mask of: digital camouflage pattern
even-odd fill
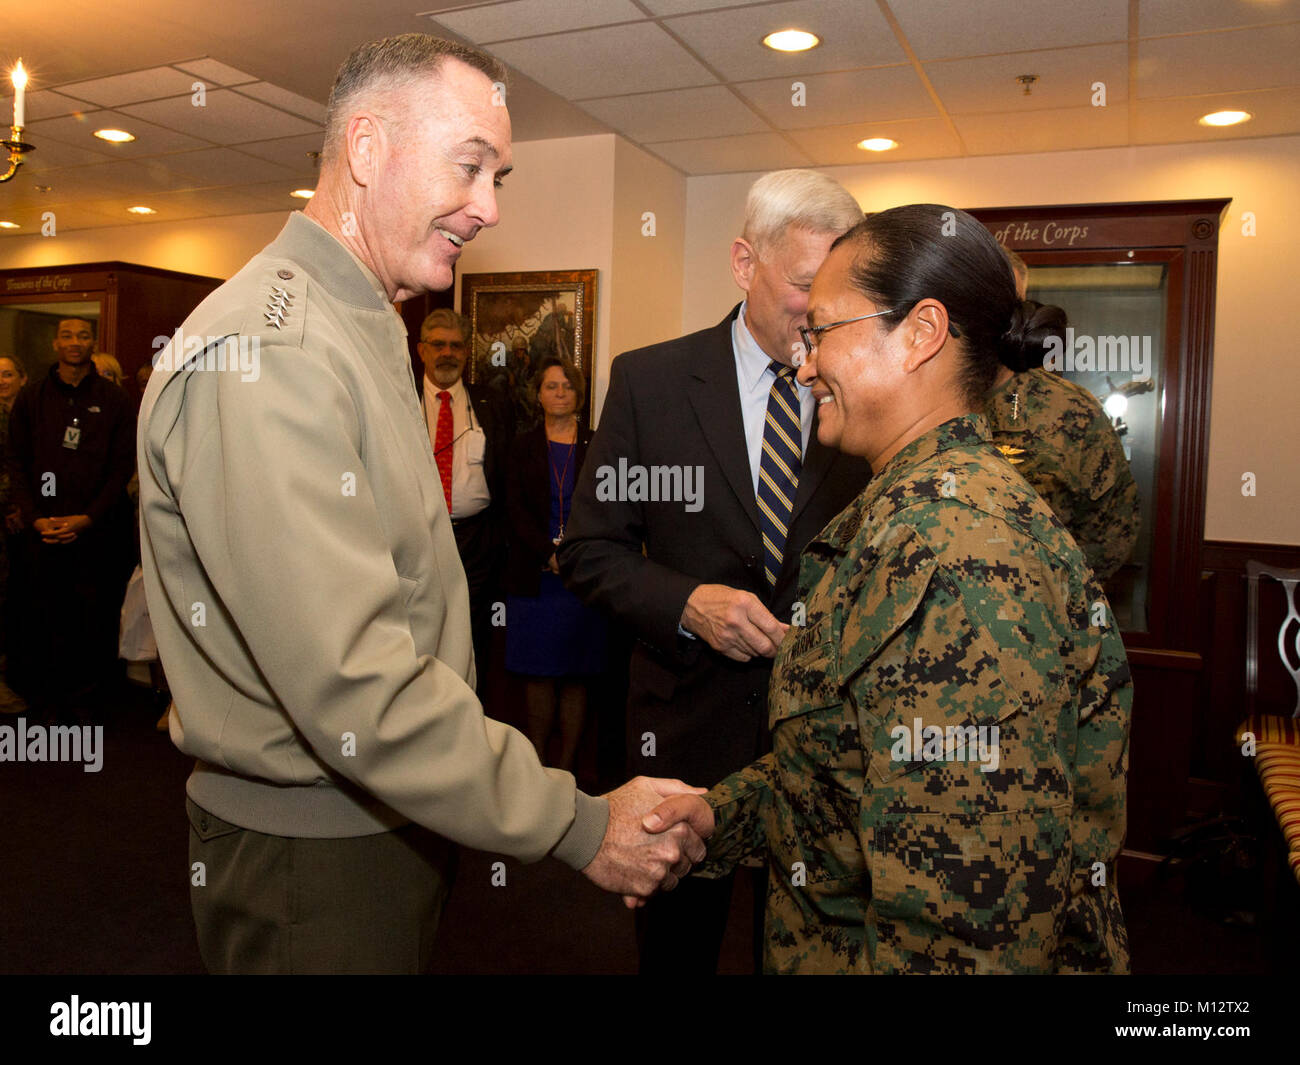
[[[1106,582],[1130,557],[1137,539],[1140,520],[1138,490],[1120,441],[1098,400],[1088,390],[1054,373],[1036,367],[1018,374],[988,396],[986,413],[995,445],[1049,505],[1075,538],[1101,583]]]
[[[765,969],[770,972],[953,973],[1124,972],[1129,949],[1114,876],[1124,833],[1128,734],[1132,695],[1129,668],[1116,622],[1081,553],[1045,504],[997,454],[982,415],[967,415],[928,432],[902,450],[804,551],[800,579],[807,625],[790,628],[775,663],[769,702],[773,753],[717,784],[706,796],[718,821],[701,874],[719,876],[747,856],[767,852],[771,882],[766,917]],[[895,729],[919,718],[924,726],[997,726],[998,765],[989,773],[949,742],[949,760],[895,760]]]

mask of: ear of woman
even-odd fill
[[[902,369],[909,374],[914,372],[931,361],[942,349],[949,338],[949,320],[946,308],[935,299],[923,299],[910,311],[906,320],[901,326],[907,341],[907,351],[902,363]]]

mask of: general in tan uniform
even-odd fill
[[[807,547],[801,573],[807,624],[789,632],[775,664],[769,707],[774,751],[713,788],[706,797],[717,824],[704,874],[718,874],[750,855],[767,855],[771,885],[766,918],[767,972],[952,973],[1124,972],[1129,950],[1114,877],[1125,825],[1125,785],[1132,686],[1120,634],[1103,593],[1062,524],[991,447],[985,418],[971,413],[928,431],[898,452],[860,495]]]
[[[524,735],[485,716],[477,700],[467,588],[394,301],[450,286],[460,247],[498,219],[494,187],[510,169],[510,125],[496,88],[505,71],[483,53],[426,35],[411,34],[363,45],[346,61],[332,91],[318,193],[271,244],[196,309],[162,353],[141,407],[138,455],[144,575],[151,617],[174,698],[171,739],[197,762],[188,784],[191,898],[204,962],[219,972],[411,972],[426,968],[458,843],[530,861],[551,854],[606,888],[641,896],[673,886],[704,847],[687,833],[661,846],[634,824],[637,812],[683,784],[639,779],[599,799],[580,792],[571,774],[543,767]]]

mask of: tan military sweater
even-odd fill
[[[402,323],[375,278],[324,228],[296,213],[276,240],[196,309],[163,354],[148,387],[138,425],[143,565],[150,613],[176,705],[170,729],[176,745],[199,761],[186,789],[193,800],[225,821],[284,837],[342,837],[369,834],[414,821],[462,844],[533,861],[549,852],[578,869],[594,858],[606,828],[608,804],[579,792],[571,774],[542,767],[525,736],[484,716],[476,696],[467,587],[417,399]]]

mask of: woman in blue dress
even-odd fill
[[[507,573],[507,669],[526,678],[527,733],[545,762],[546,748],[558,715],[561,738],[560,768],[572,770],[586,716],[587,679],[605,670],[605,621],[562,586],[555,550],[565,532],[573,491],[592,434],[582,426],[579,414],[585,398],[585,382],[573,363],[550,357],[540,363],[534,381],[537,403],[543,414],[543,425],[514,439],[507,475],[507,509],[509,520],[509,559]]]

